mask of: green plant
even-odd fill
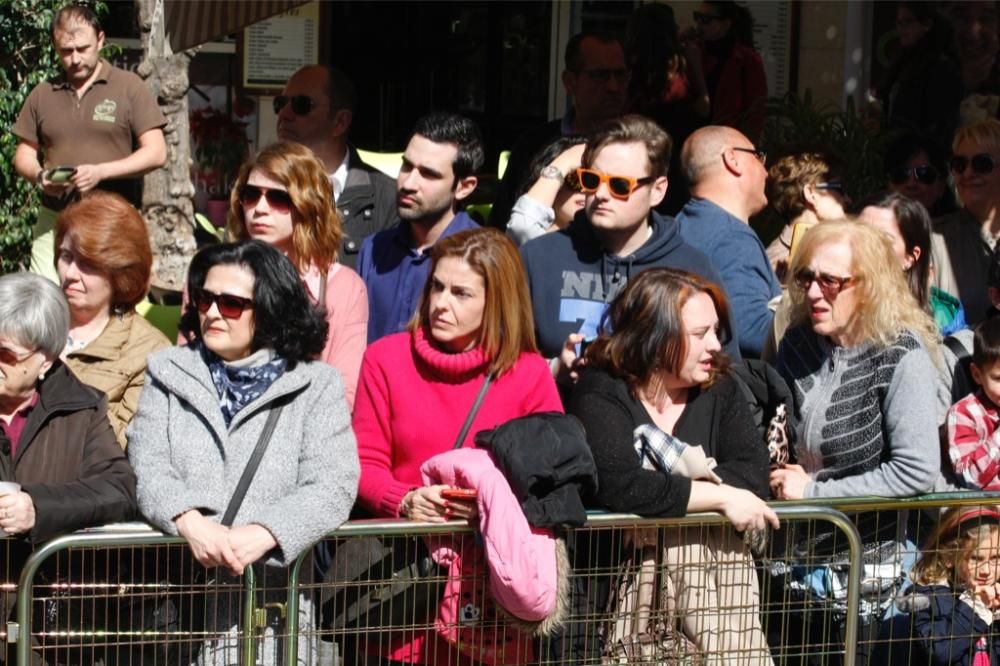
[[[24,268],[30,255],[31,229],[37,217],[39,204],[38,189],[19,177],[13,167],[13,159],[18,139],[10,131],[30,91],[39,83],[61,72],[55,53],[50,44],[49,28],[54,14],[66,4],[66,0],[1,0],[0,5],[0,127],[5,128],[0,134],[0,212],[0,273],[7,273]],[[108,10],[103,2],[84,2],[93,6],[100,15]]]
[[[818,103],[813,98],[811,89],[800,94],[791,91],[783,97],[769,99],[767,119],[761,144],[768,152],[769,160],[787,153],[791,149],[806,147],[823,147],[832,151],[845,162],[844,178],[845,192],[855,201],[883,188],[885,184],[883,160],[886,146],[893,136],[879,127],[878,122],[865,111],[859,111],[851,97],[842,110],[831,103]],[[777,235],[785,222],[768,208],[754,220],[754,226],[765,242]]]

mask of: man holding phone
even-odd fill
[[[119,193],[137,207],[141,206],[141,175],[166,163],[166,147],[162,129],[167,123],[149,87],[136,74],[114,67],[100,56],[105,36],[96,15],[88,7],[68,5],[58,12],[52,22],[51,37],[64,72],[62,76],[39,84],[29,95],[11,131],[19,138],[13,164],[20,176],[40,186],[43,196],[43,206],[34,230],[31,270],[55,279],[52,244],[54,224],[59,211],[81,194],[96,188]]]

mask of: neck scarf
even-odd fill
[[[286,368],[288,362],[269,349],[260,349],[246,359],[230,363],[225,361],[202,345],[201,351],[219,396],[219,403],[226,426],[229,427],[234,417],[240,410],[265,393],[268,388],[282,375]]]

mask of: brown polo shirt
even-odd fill
[[[40,146],[40,160],[45,168],[103,163],[124,158],[135,151],[138,136],[151,129],[165,127],[166,121],[150,89],[143,80],[131,72],[114,67],[102,59],[97,78],[80,99],[63,76],[39,84],[30,93],[11,131],[19,138]],[[121,193],[138,205],[133,191],[141,186],[141,179],[135,178],[118,181],[103,181],[98,187]]]

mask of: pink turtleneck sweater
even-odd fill
[[[405,332],[384,337],[368,347],[363,359],[353,418],[361,465],[359,500],[364,507],[378,516],[397,517],[400,500],[411,489],[422,485],[419,466],[429,458],[451,448],[484,381],[487,360],[480,349],[459,353],[445,353],[432,346],[420,332],[415,335]],[[545,411],[564,411],[547,363],[538,353],[522,353],[514,367],[493,382],[462,446],[474,446],[474,433],[492,428],[514,418]]]

